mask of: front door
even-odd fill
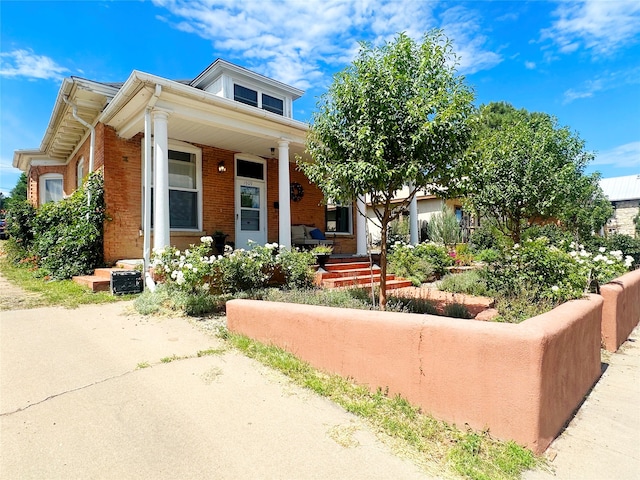
[[[267,239],[266,218],[266,186],[264,170],[266,165],[262,162],[238,159],[236,166],[235,197],[236,229],[236,248],[249,248],[249,239],[257,244],[264,245]]]

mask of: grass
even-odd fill
[[[15,265],[4,258],[0,258],[0,273],[11,283],[28,293],[25,299],[4,298],[0,299],[0,310],[6,310],[14,308],[34,308],[46,306],[57,305],[69,308],[77,308],[79,305],[109,303],[135,298],[134,295],[113,296],[108,292],[93,292],[89,289],[75,283],[71,280],[51,281],[36,277],[33,271],[25,266]]]
[[[330,399],[352,413],[365,419],[377,429],[404,447],[420,464],[429,465],[435,463],[439,470],[445,470],[470,479],[518,479],[523,471],[533,468],[542,461],[528,450],[512,442],[503,442],[493,439],[487,432],[463,431],[423,413],[400,396],[390,396],[384,391],[371,392],[365,387],[356,385],[336,375],[329,375],[318,371],[289,353],[277,347],[264,345],[246,337],[225,331],[221,336],[246,355],[289,376],[295,383]]]

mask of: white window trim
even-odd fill
[[[338,232],[326,230],[327,226],[327,220],[325,216],[325,223],[324,227],[326,231],[325,230],[325,235],[338,236],[350,236],[354,234],[354,226],[353,213],[354,211],[353,204],[344,205],[330,202],[327,202],[327,204],[325,207],[325,214],[326,216],[326,206],[333,205],[341,207],[348,208],[349,210],[349,232]]]
[[[58,173],[48,173],[40,176],[38,182],[39,180],[39,201],[40,205],[45,204],[46,184],[46,180],[62,180],[62,196],[61,200],[65,197],[64,188],[64,178],[62,174]],[[53,201],[59,201],[58,199]]]
[[[78,161],[76,168],[76,178],[77,182],[76,187],[78,189],[82,186],[84,177],[84,157],[80,157],[82,158]]]
[[[177,190],[192,191],[197,191],[197,204],[198,224],[196,228],[170,228],[170,232],[202,232],[203,224],[203,189],[202,166],[202,149],[188,143],[176,140],[168,139],[168,150],[173,150],[187,153],[194,154],[196,161],[196,189],[187,189],[181,188]],[[144,145],[144,136],[141,141],[141,169],[142,173],[141,182],[141,209],[142,217],[144,217],[144,163],[145,150]],[[154,159],[152,152],[151,160],[153,163]],[[153,146],[153,135],[151,141]],[[153,188],[153,177],[151,184]],[[154,231],[152,226],[151,231]]]
[[[289,107],[289,102],[287,97],[264,88],[257,84],[240,79],[238,79],[231,77],[229,97],[230,99],[235,100],[234,86],[237,85],[256,91],[258,98],[258,104],[256,108],[263,110],[262,101],[262,95],[265,94],[282,101],[283,103],[283,115],[264,110],[272,114],[288,118],[292,117]]]

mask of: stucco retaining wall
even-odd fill
[[[628,337],[631,332],[640,321],[640,269],[628,273],[602,286],[599,291],[604,299],[601,330],[603,344],[608,351],[615,352]]]
[[[319,369],[353,378],[357,383],[367,385],[373,390],[388,387],[390,395],[399,394],[432,415],[464,428],[465,423],[478,430],[487,428],[494,437],[513,440],[539,453],[547,448],[600,375],[600,321],[603,299],[593,294],[586,299],[568,302],[545,314],[527,320],[519,325],[472,321],[425,315],[369,311],[246,300],[233,300],[227,303],[228,329],[265,343],[279,346]]]

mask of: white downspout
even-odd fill
[[[146,287],[152,292],[155,290],[155,283],[150,271],[150,249],[151,241],[150,237],[151,229],[151,181],[152,175],[151,168],[152,132],[151,112],[161,93],[162,89],[160,85],[156,85],[155,91],[151,98],[145,110],[144,123],[144,183],[143,202],[144,206],[143,219],[143,257]]]
[[[92,173],[94,169],[94,160],[95,138],[95,129],[92,125],[88,123],[78,116],[77,111],[77,107],[74,103],[69,100],[67,95],[65,95],[62,97],[65,103],[72,107],[72,114],[75,119],[85,127],[90,130],[90,142],[89,165],[89,173]],[[90,191],[87,191],[87,204],[89,205],[91,200]]]

